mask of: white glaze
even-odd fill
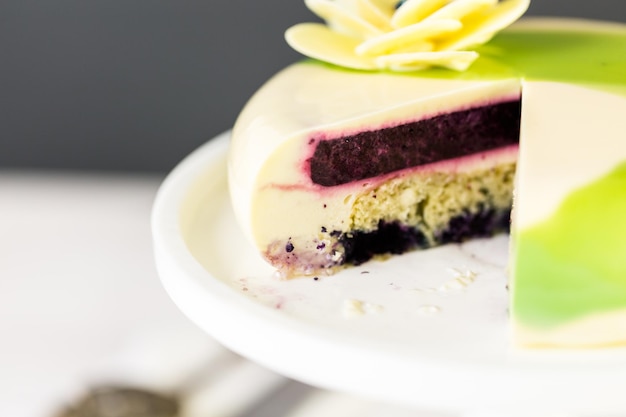
[[[514,223],[517,230],[525,229],[547,218],[554,213],[565,197],[573,191],[605,175],[626,159],[626,147],[619,146],[626,131],[626,97],[579,86],[553,82],[525,81],[523,85],[522,108],[521,143],[517,179]],[[590,109],[596,110],[590,115]]]
[[[514,343],[521,346],[540,347],[565,347],[569,346],[581,348],[595,348],[622,345],[626,344],[626,338],[622,335],[626,335],[626,310],[621,309],[613,311],[588,315],[578,319],[553,328],[544,329],[526,326],[518,321],[512,320],[511,325]]]

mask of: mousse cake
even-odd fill
[[[383,0],[358,2],[382,10],[404,34],[430,30],[427,41],[415,51],[385,30],[360,39],[340,31],[341,42],[328,49],[323,40],[333,41],[333,34],[317,25],[297,27],[286,37],[294,47],[317,58],[291,65],[270,79],[249,101],[234,126],[229,161],[229,182],[232,201],[240,225],[262,255],[286,277],[324,273],[371,259],[497,233],[511,229],[511,315],[516,343],[526,346],[595,346],[626,342],[626,224],[619,216],[626,211],[626,29],[624,25],[564,19],[526,19],[494,34],[524,11],[528,2],[443,1],[441,10],[453,3],[475,3],[475,10],[459,17],[449,10],[440,19],[461,21],[461,30],[446,22],[438,32],[427,22],[407,23],[404,13],[422,0],[410,0],[397,7]],[[345,15],[332,9],[342,1],[319,0],[306,3],[325,20],[345,23]],[[459,29],[472,39],[469,43],[460,42]],[[369,15],[362,19],[373,24],[377,20]],[[405,28],[422,24],[411,32]],[[486,43],[476,47],[478,37]]]

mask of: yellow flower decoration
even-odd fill
[[[285,37],[290,46],[304,55],[340,66],[365,70],[389,69],[397,71],[408,71],[438,66],[461,71],[466,70],[479,55],[471,48],[489,41],[497,32],[508,26],[522,16],[529,6],[530,0],[407,0],[403,2],[396,0],[305,0],[306,6],[328,24],[305,23],[294,26],[287,30]]]

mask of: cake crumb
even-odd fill
[[[339,262],[343,257],[343,255],[340,251],[334,250],[333,249],[331,256],[331,260],[335,262]]]
[[[363,316],[367,314],[379,314],[384,310],[383,306],[355,299],[345,299],[343,305],[343,316],[346,318],[352,318],[359,317]]]
[[[283,280],[287,278],[288,274],[286,270],[282,269],[278,269],[274,271],[273,275],[274,279],[281,280]]]
[[[434,294],[435,293],[439,291],[435,288],[430,287],[426,288],[415,288],[412,290],[418,293]]]
[[[441,312],[441,307],[434,305],[425,305],[418,308],[418,312],[420,315],[427,316],[432,316],[437,314]]]
[[[477,273],[470,270],[461,271],[455,268],[450,268],[450,270],[455,276],[453,279],[443,284],[438,290],[440,292],[460,291],[466,289],[470,285],[476,281]]]

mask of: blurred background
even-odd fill
[[[183,317],[161,288],[155,269],[151,246],[150,211],[157,188],[168,171],[194,149],[231,126],[249,96],[276,71],[301,58],[283,42],[283,31],[294,23],[316,20],[300,0],[225,1],[103,0],[0,0],[0,417],[61,417],[60,410],[84,397],[91,388],[106,383],[135,384],[161,392],[177,390],[198,370],[213,377],[212,383],[193,388],[188,416],[334,416],[431,416],[310,388],[274,375],[226,352]],[[626,22],[625,0],[534,0],[528,14],[583,17]],[[273,400],[260,407],[257,399],[268,393],[253,387],[267,386],[275,391]],[[217,379],[210,362],[228,363]],[[250,395],[241,398],[242,385]]]
[[[315,20],[300,0],[227,1],[101,0],[1,0],[0,5],[0,167],[44,168],[166,172],[189,152],[210,138],[231,127],[239,111],[251,94],[273,73],[300,57],[283,42],[283,31],[294,23]],[[533,0],[528,15],[555,15],[626,21],[626,3],[622,0]]]

